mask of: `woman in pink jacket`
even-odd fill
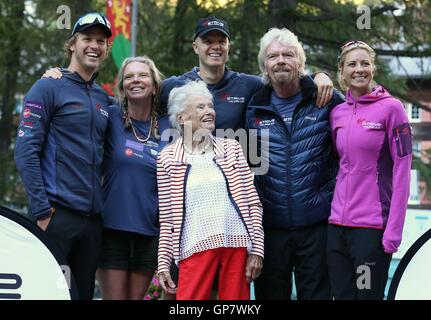
[[[250,291],[249,284],[260,274],[263,264],[263,245],[262,206],[253,183],[253,177],[237,141],[229,139],[222,139],[212,136],[215,126],[215,114],[212,95],[203,81],[193,81],[174,89],[169,94],[168,110],[171,123],[182,135],[160,153],[157,163],[157,178],[159,194],[160,230],[158,257],[158,273],[161,284],[166,293],[175,294],[178,300],[196,300],[209,299],[214,279],[218,278],[219,299],[224,300],[231,299],[248,300]],[[178,291],[171,277],[170,264],[174,261],[179,267]]]
[[[346,101],[334,108],[330,118],[333,140],[340,159],[340,165],[332,204],[328,230],[327,256],[331,285],[335,299],[383,299],[392,253],[396,252],[400,244],[409,195],[410,173],[412,157],[412,140],[410,127],[406,113],[401,102],[393,97],[381,86],[374,83],[373,78],[376,70],[374,49],[362,41],[350,41],[341,48],[338,64],[339,71],[338,78],[343,89],[347,89]]]

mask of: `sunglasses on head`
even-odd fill
[[[352,40],[347,42],[341,46],[341,51],[342,51],[347,48],[354,45],[359,46],[359,45],[363,45],[371,48],[367,43],[359,40]]]
[[[99,23],[104,25],[110,29],[111,28],[111,24],[110,23],[105,17],[100,14],[96,13],[90,13],[78,19],[73,28],[72,34],[76,33],[76,29],[84,25],[91,24],[97,21]]]
[[[351,40],[353,41],[349,41],[342,45],[341,48],[340,52],[338,56],[338,63],[340,63],[344,50],[350,47],[356,47],[363,46],[367,47],[373,51],[374,51],[367,43],[359,40]]]

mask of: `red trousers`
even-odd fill
[[[247,256],[247,252],[246,248],[218,248],[197,253],[179,262],[179,276],[177,293],[176,298],[179,300],[209,300],[215,277],[218,273],[218,278],[219,300],[250,300],[250,288],[245,276],[245,271]]]

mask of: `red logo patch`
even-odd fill
[[[25,108],[27,109],[24,109],[23,114],[24,118],[26,118],[30,117],[31,113],[30,109],[29,108]]]
[[[125,152],[126,156],[131,157],[133,154],[133,150],[128,148],[125,150]]]
[[[220,99],[224,100],[228,100],[226,99],[231,95],[227,92],[222,92],[219,94],[220,98]]]

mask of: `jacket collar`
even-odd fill
[[[224,74],[222,78],[218,83],[214,85],[213,89],[216,90],[220,89],[226,86],[226,84],[231,78],[235,76],[235,73],[228,68],[226,65],[225,68]],[[193,81],[200,80],[202,80],[198,73],[200,68],[195,66],[192,70],[184,74],[184,78],[185,77]]]
[[[62,68],[60,69],[64,77],[65,77],[77,83],[85,85],[90,84],[88,85],[93,85],[98,75],[98,72],[95,72],[92,76],[90,80],[88,82],[83,79],[77,72],[72,72],[65,68]]]
[[[183,137],[181,136],[174,142],[173,149],[173,158],[174,162],[184,163],[184,164],[188,163],[185,160],[185,155],[183,143]],[[212,136],[213,145],[214,149],[214,159],[224,158],[226,154],[226,150],[223,143],[223,139]]]
[[[271,93],[274,89],[268,83],[264,87],[257,92],[250,103],[251,106],[256,107],[267,107],[271,105]],[[306,100],[314,98],[317,91],[317,88],[312,78],[308,75],[300,78],[300,82],[302,97],[302,101],[306,101]]]

